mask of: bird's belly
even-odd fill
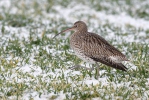
[[[82,48],[83,50],[82,46],[82,42],[81,44],[80,40],[76,39],[76,37],[72,35],[70,38],[70,45],[74,52],[75,52],[75,56],[76,55],[81,59],[86,62],[93,64],[96,62],[92,59],[88,57],[84,54]]]
[[[95,64],[95,61],[92,59],[84,55],[82,52],[74,50],[75,54],[81,59],[86,62],[93,64]]]

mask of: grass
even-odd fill
[[[112,15],[121,15],[122,12],[133,18],[148,20],[148,13],[146,9],[148,9],[148,0],[142,2],[141,0],[137,0],[137,2],[129,0],[124,1],[112,0],[109,1],[101,0],[99,4],[98,0],[93,0],[86,2],[79,0],[74,1],[68,0],[60,0],[54,1],[48,0],[42,1],[38,0],[26,1],[15,0],[13,1],[9,1],[11,6],[7,5],[0,6],[0,36],[0,99],[3,100],[36,100],[37,98],[43,100],[59,99],[74,100],[78,99],[83,100],[89,100],[95,98],[103,100],[115,99],[118,100],[131,100],[138,99],[147,100],[149,97],[149,47],[148,43],[149,41],[149,28],[139,28],[135,26],[130,23],[124,24],[124,26],[116,25],[107,20],[101,20],[98,15],[86,14],[86,9],[82,8],[74,10],[75,4],[82,4],[93,9],[98,12],[101,12],[107,14],[107,16]],[[70,35],[69,33],[63,34],[59,36],[53,40],[52,37],[59,32],[74,23],[73,20],[70,22],[71,19],[80,20],[85,20],[88,22],[89,30],[92,30],[107,39],[110,43],[114,45],[126,54],[127,57],[131,59],[132,63],[137,67],[135,71],[130,64],[126,64],[130,71],[126,72],[119,71],[108,67],[102,64],[100,70],[101,74],[99,80],[95,80],[95,71],[91,72],[84,70],[75,71],[68,68],[76,64],[81,64],[85,66],[91,66],[81,60],[75,56],[72,50],[70,49],[68,36]],[[67,17],[68,19],[61,17],[67,13],[62,14],[57,10],[56,6],[60,6],[64,9],[72,10],[73,14]],[[98,26],[96,26],[96,22],[100,22]]]

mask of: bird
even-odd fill
[[[124,71],[127,71],[128,68],[123,65],[122,62],[125,61],[129,61],[124,54],[119,51],[118,49],[113,46],[107,41],[104,38],[97,34],[92,32],[88,32],[88,29],[86,23],[82,21],[76,21],[73,26],[64,30],[57,34],[52,38],[54,38],[60,34],[70,31],[74,31],[74,33],[70,36],[69,41],[70,39],[70,46],[78,57],[83,60],[83,61],[88,62],[92,64],[96,64],[97,71],[96,75],[98,78],[99,74],[99,67],[100,67],[98,63],[100,63],[116,69]],[[75,66],[72,68],[76,68],[79,66]]]

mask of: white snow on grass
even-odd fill
[[[25,93],[25,94],[22,99],[25,100],[30,100],[28,98],[32,97],[33,98],[35,99],[33,100],[54,100],[52,99],[57,100],[64,100],[65,98],[65,94],[62,92],[61,92],[57,95],[53,94],[55,93],[44,94],[46,95],[42,94],[39,98],[39,93],[38,92],[35,92],[31,93]]]
[[[73,14],[74,12],[76,16],[77,15],[84,14],[88,15],[88,14],[92,16],[95,16],[95,19],[91,19],[91,21],[93,21],[95,25],[95,26],[99,26],[100,24],[100,22],[105,22],[107,21],[113,24],[114,25],[124,27],[127,25],[130,25],[136,27],[136,28],[149,29],[149,21],[142,19],[137,19],[125,14],[126,13],[120,13],[122,14],[118,15],[107,14],[103,12],[97,11],[93,9],[88,6],[82,5],[83,4],[79,4],[75,6],[70,8],[64,8],[60,6],[55,6],[54,8],[59,12],[60,16],[67,20],[68,22],[72,22],[72,21],[74,22],[78,20],[79,19],[75,18],[76,17],[72,15],[75,15]],[[81,18],[82,20],[87,22],[86,19],[87,21],[86,17],[82,16],[84,17]],[[65,12],[65,14],[62,13]],[[88,12],[89,11],[91,12]]]
[[[81,16],[81,14],[88,15],[90,13],[89,15],[94,16],[95,16],[95,18],[89,20],[92,23],[94,23],[94,27],[88,29],[92,30],[97,27],[101,24],[104,24],[108,22],[116,26],[120,27],[124,27],[128,25],[130,25],[136,28],[140,28],[145,30],[149,29],[149,21],[142,19],[137,19],[125,14],[126,13],[122,13],[119,15],[105,14],[107,13],[97,11],[88,6],[87,6],[79,4],[73,7],[66,7],[66,8],[59,6],[55,6],[54,9],[58,12],[55,16],[55,13],[52,13],[44,14],[47,18],[47,16],[53,18],[60,19],[62,16],[67,22],[71,23],[69,22],[73,23],[79,19],[75,16]],[[29,65],[27,64],[25,65],[20,67],[19,70],[21,72],[25,73],[29,73],[36,77],[36,76],[41,75],[43,76],[43,80],[45,80],[48,82],[52,81],[46,78],[46,76],[50,75],[56,77],[61,76],[61,75],[64,71],[64,75],[66,79],[68,75],[76,76],[74,75],[80,75],[81,73],[80,71],[64,70],[59,69],[55,69],[55,72],[50,71],[49,73],[44,73],[40,67],[40,66]],[[53,93],[45,94],[46,95],[42,94],[40,98],[39,95],[36,91],[32,91],[34,92],[24,93],[23,98],[24,100],[28,100],[29,97],[33,97],[36,100],[46,100],[50,98],[52,98],[52,96],[56,94]],[[12,34],[16,33],[19,38],[28,38],[29,36],[29,31],[25,28],[15,28],[8,26],[6,26],[5,28],[6,32],[7,30],[10,31],[10,29]],[[86,79],[80,82],[80,83],[84,82],[83,83],[89,86],[96,85],[100,83],[103,85],[101,86],[108,85],[108,83],[109,83],[107,78],[106,77],[100,78],[97,81],[96,79],[87,77]],[[113,83],[113,88],[119,87],[125,85],[127,86],[128,88],[131,83],[130,82],[126,83],[122,83],[118,84]],[[133,35],[130,35],[125,38],[123,38],[123,40],[127,40],[130,42],[138,41],[141,42],[139,40],[135,40]],[[62,92],[60,92],[55,100],[61,100],[65,99],[65,94]],[[0,6],[5,4],[5,6],[10,6],[10,1],[8,0],[2,0],[4,1],[0,1]],[[48,46],[44,48],[49,52],[53,52],[52,56],[56,54],[62,52],[60,51],[55,52],[54,48],[49,50]],[[86,22],[88,22],[88,17],[84,16],[80,19]],[[23,82],[25,80],[21,79],[15,79],[19,82]],[[12,79],[16,77],[18,75],[16,74],[15,74],[10,77]],[[145,34],[146,33],[142,32],[138,35],[143,36],[145,36]],[[133,67],[131,68],[136,70],[136,66],[135,66],[131,64],[129,65]],[[115,36],[114,33],[111,33],[111,35],[109,35],[110,38]],[[47,24],[50,22],[46,20],[45,19],[43,23]],[[12,13],[16,12],[17,9],[14,7]],[[105,71],[106,70],[102,70],[101,72],[100,70],[100,75],[104,73]],[[32,58],[35,56],[31,56],[31,58],[30,58],[32,61],[36,59]],[[85,65],[88,67],[90,67],[89,63]],[[100,98],[93,98],[93,100],[97,100]],[[68,80],[71,84],[71,80],[69,79]],[[70,66],[66,66],[67,69]],[[42,32],[43,31],[39,29],[39,31],[40,31]],[[148,81],[147,83],[149,83],[149,78]],[[36,48],[37,50],[39,49],[37,48]],[[50,66],[51,65],[47,66],[50,67]],[[60,31],[62,30],[57,30]],[[20,31],[21,33],[18,32]],[[128,39],[129,37],[129,41]]]

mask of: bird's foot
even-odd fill
[[[90,68],[85,67],[80,65],[76,65],[68,68],[72,70],[75,69],[75,70],[84,69],[91,71],[90,72],[94,70],[94,67]]]
[[[78,65],[74,65],[76,66],[69,67],[69,69],[73,70],[76,69],[74,70],[78,70],[83,66]]]

